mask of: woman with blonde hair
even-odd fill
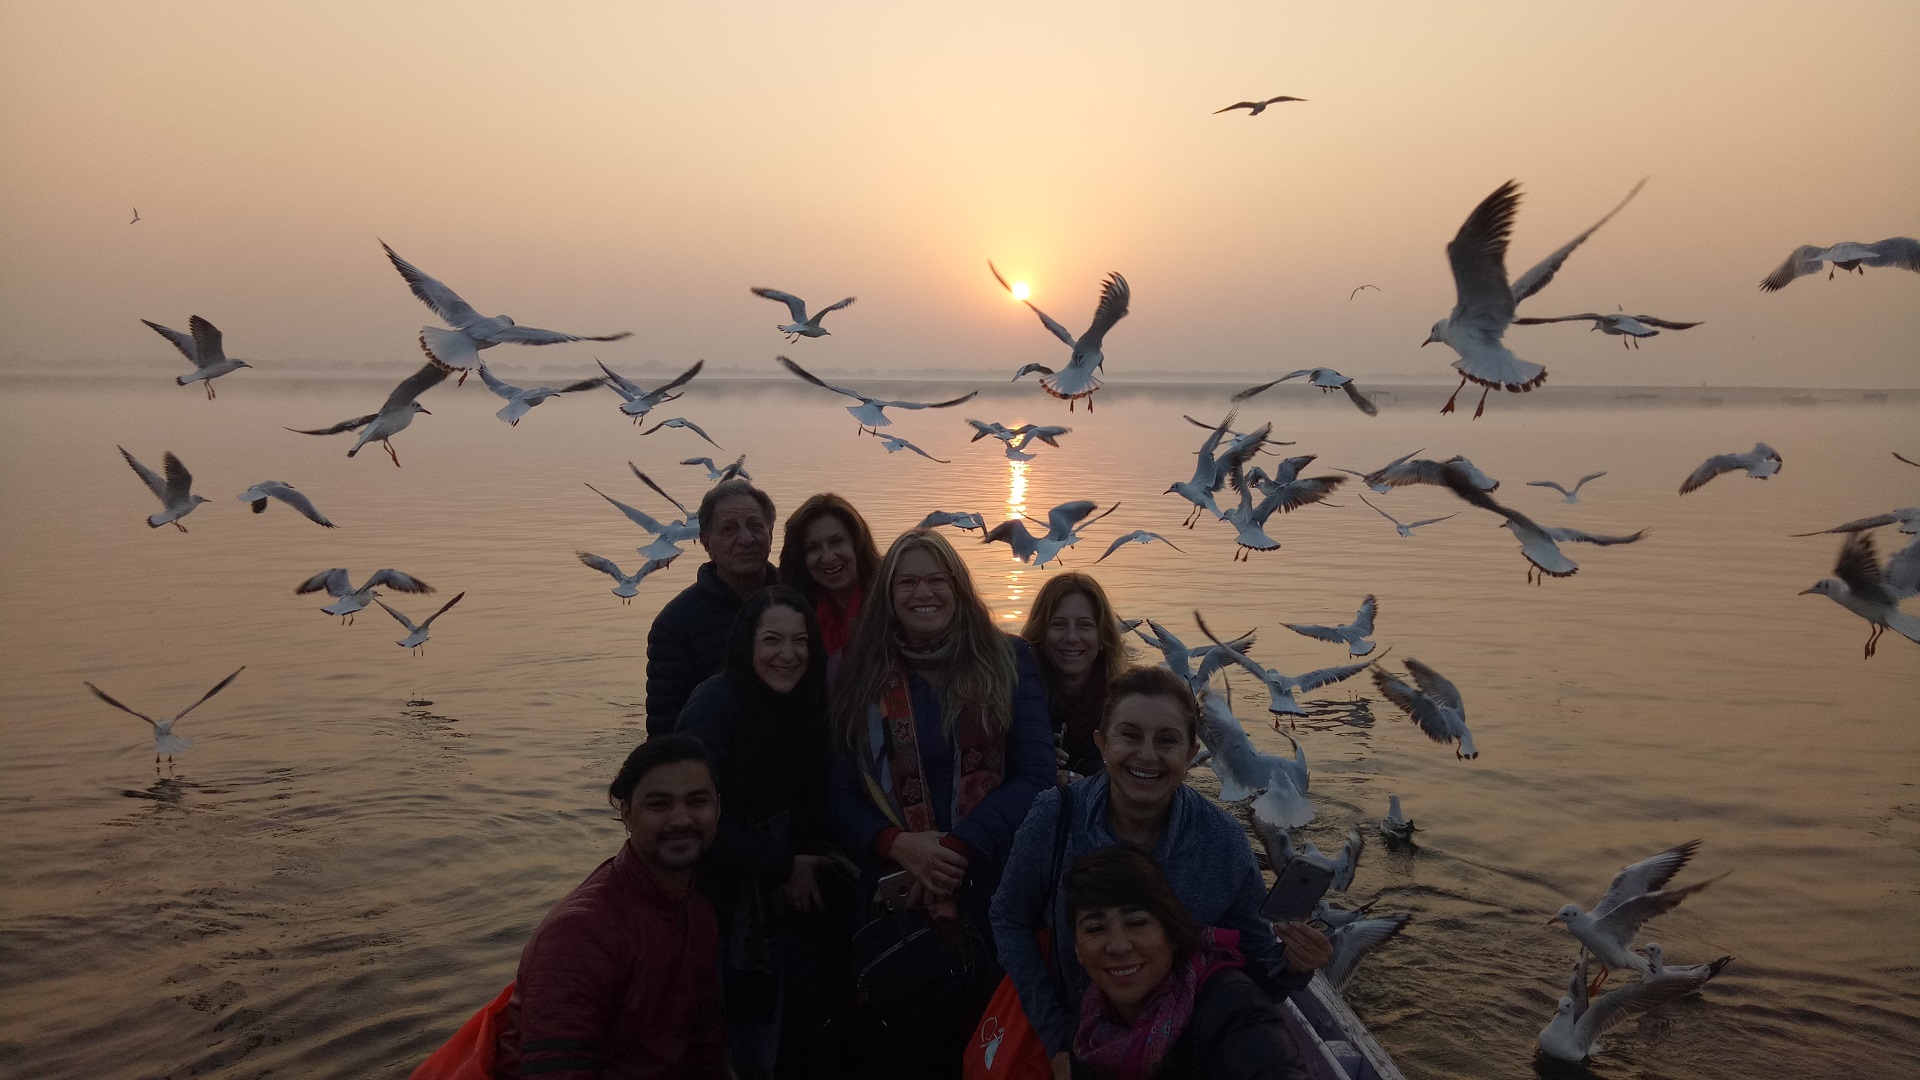
[[[1063,572],[1049,579],[1037,594],[1021,635],[1034,649],[1047,687],[1050,724],[1059,751],[1057,758],[1063,781],[1100,772],[1104,765],[1093,738],[1104,713],[1108,684],[1126,669],[1128,661],[1119,621],[1098,580],[1081,572]]]
[[[811,495],[785,522],[778,568],[781,583],[795,589],[807,599],[820,626],[821,636],[815,646],[834,662],[843,655],[880,558],[870,528],[856,508],[842,496],[829,492]]]
[[[949,1001],[936,1015],[886,1018],[869,1029],[886,1031],[889,1044],[913,1050],[915,1075],[959,1075],[960,1053],[1000,975],[992,960],[987,909],[1016,833],[1036,795],[1053,783],[1054,757],[1041,678],[1028,643],[999,632],[966,567],[943,536],[918,528],[898,537],[882,561],[839,673],[829,720],[838,748],[830,783],[834,815],[848,849],[862,858],[873,881],[893,872],[905,873],[904,906],[924,909],[953,934],[970,934],[986,945],[984,978],[968,979],[979,1000]],[[887,1058],[890,1048],[869,1045],[870,1057]],[[885,1060],[871,1062],[877,1075],[888,1075]],[[877,1010],[903,1003],[870,1000]]]

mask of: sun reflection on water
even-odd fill
[[[1025,513],[1029,463],[1024,461],[1008,460],[1008,490],[1006,506],[1007,519],[1018,520]],[[1024,594],[1022,579],[1027,567],[1015,556],[1010,556],[1013,566],[1009,571],[1006,599],[1013,604],[1019,604]],[[1020,618],[1024,613],[1021,609],[1011,607],[1000,615],[1003,620],[1010,621]]]

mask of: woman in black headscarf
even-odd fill
[[[827,797],[826,658],[810,603],[790,587],[772,587],[749,597],[730,628],[724,671],[698,685],[679,717],[677,731],[697,737],[707,747],[721,798],[720,830],[695,879],[719,917],[723,988],[728,1018],[730,1053],[737,1075],[845,1075],[849,1070],[841,1037],[850,1027],[851,986],[844,954],[854,910],[853,865],[835,849]]]

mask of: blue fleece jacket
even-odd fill
[[[909,685],[923,770],[938,828],[965,843],[970,853],[968,880],[983,899],[996,887],[1015,834],[1036,795],[1053,782],[1055,759],[1044,684],[1028,642],[1012,637],[1006,638],[1015,654],[1018,679],[1013,697],[1002,782],[959,821],[952,820],[954,750],[945,733],[939,693],[920,676],[910,675]],[[829,786],[834,816],[847,846],[871,871],[878,869],[872,843],[892,824],[870,800],[860,775],[860,765],[839,753],[832,763]],[[885,761],[866,763],[879,776]]]
[[[1018,832],[990,912],[999,961],[1014,983],[1026,1015],[1051,1055],[1070,1047],[1088,979],[1059,928],[1070,928],[1063,890],[1056,890],[1051,911],[1047,910],[1061,792],[1058,788],[1041,793]],[[1284,968],[1284,947],[1259,912],[1267,890],[1241,823],[1191,788],[1181,786],[1175,794],[1164,831],[1152,855],[1197,926],[1237,929],[1250,976],[1271,987],[1288,992],[1305,987],[1312,976],[1293,973]],[[1072,821],[1061,865],[1063,874],[1084,853],[1120,844],[1108,825],[1108,777],[1104,774],[1079,781],[1072,786]],[[1069,997],[1065,1003],[1056,995],[1046,959],[1036,943],[1035,932],[1044,927],[1053,931]]]

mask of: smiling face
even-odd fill
[[[1134,694],[1114,703],[1107,721],[1093,737],[1107,765],[1110,800],[1130,815],[1164,813],[1184,780],[1195,746],[1189,727],[1189,716],[1178,703],[1163,695]]]
[[[702,761],[679,761],[655,766],[637,781],[628,799],[619,805],[621,819],[630,834],[630,842],[636,855],[659,875],[676,876],[689,872],[716,836],[720,802],[709,767]]]
[[[846,600],[858,583],[856,554],[851,532],[836,513],[823,513],[816,517],[807,527],[802,537],[805,571],[818,588],[838,601]]]
[[[1094,605],[1085,593],[1074,593],[1060,600],[1042,633],[1041,648],[1053,671],[1068,687],[1076,689],[1082,685],[1093,670],[1100,656],[1100,641]]]
[[[1123,1018],[1132,1023],[1145,999],[1164,981],[1172,968],[1173,948],[1164,926],[1148,912],[1138,907],[1107,907],[1078,910],[1075,917],[1075,955],[1091,980]]]
[[[711,528],[702,532],[700,542],[715,565],[716,571],[731,583],[760,584],[771,546],[771,528],[763,508],[756,498],[741,493],[721,499],[713,508]]]
[[[891,604],[903,638],[915,645],[930,643],[946,632],[956,613],[955,581],[931,552],[922,547],[903,552],[897,561],[889,585]]]
[[[791,692],[806,675],[809,658],[809,645],[805,617],[793,608],[777,604],[766,608],[760,617],[753,641],[752,666],[756,675],[775,693],[784,694]]]

